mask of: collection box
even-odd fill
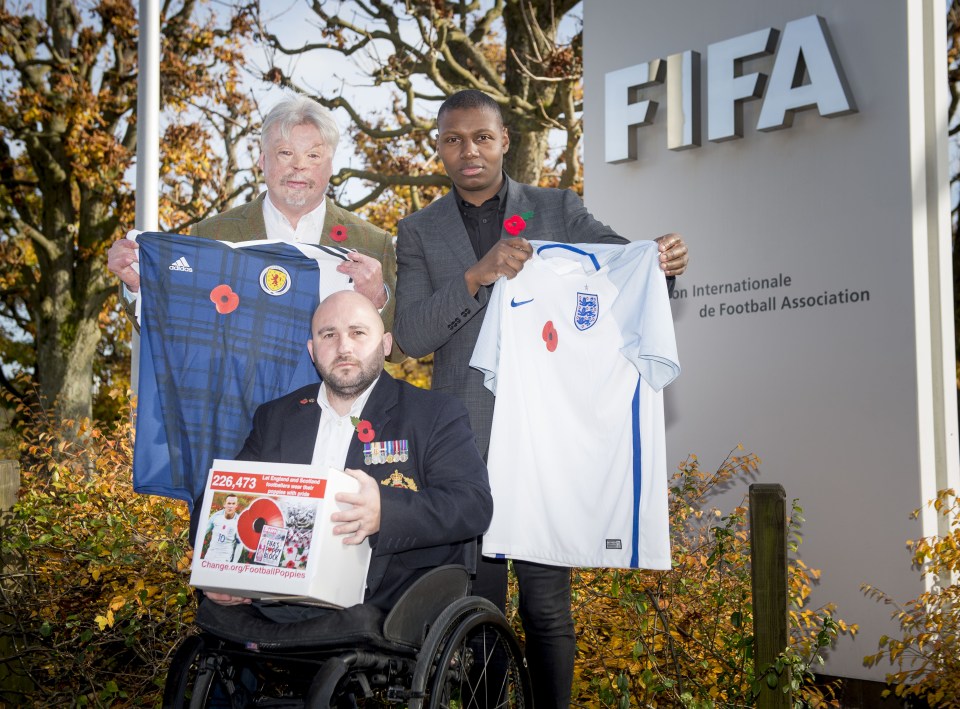
[[[282,600],[335,607],[347,607],[362,602],[371,549],[367,540],[358,545],[345,545],[342,538],[334,535],[330,515],[349,506],[335,501],[336,492],[358,492],[360,483],[340,470],[303,465],[225,460],[216,459],[210,471],[203,499],[193,559],[190,583],[197,588],[253,598]]]

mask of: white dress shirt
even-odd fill
[[[300,217],[295,228],[288,219],[272,202],[268,191],[263,202],[263,213],[267,238],[281,240],[290,243],[305,243],[315,245],[320,243],[326,211],[326,200],[321,201],[320,205],[310,212]]]
[[[325,384],[321,384],[317,402],[322,411],[312,461],[313,466],[326,466],[344,471],[347,453],[356,428],[350,417],[360,418],[363,409],[379,377],[354,401],[349,412],[342,416],[335,411],[329,401]]]

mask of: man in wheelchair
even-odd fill
[[[238,459],[329,466],[344,470],[360,483],[358,493],[337,493],[336,500],[351,505],[331,515],[344,544],[370,544],[372,551],[363,604],[340,610],[258,600],[208,591],[200,600],[196,623],[206,632],[186,639],[171,666],[164,698],[164,706],[207,706],[208,697],[230,696],[224,706],[265,705],[251,701],[263,683],[263,657],[298,666],[280,684],[301,685],[306,706],[340,706],[344,696],[389,696],[391,702],[407,700],[410,706],[444,706],[455,693],[463,707],[476,695],[478,667],[484,683],[497,679],[496,701],[511,691],[505,674],[522,672],[522,658],[508,625],[496,609],[477,598],[467,599],[468,578],[463,565],[470,566],[476,538],[486,530],[493,511],[486,467],[476,446],[465,406],[453,397],[420,389],[392,378],[382,367],[393,343],[371,301],[353,291],[340,291],[323,300],[313,315],[308,351],[323,381],[261,405]],[[406,452],[387,463],[363,453],[372,436],[377,441],[404,442]],[[488,664],[497,667],[491,674],[477,664],[478,652]],[[400,597],[422,576],[420,591]],[[374,689],[380,681],[387,685],[379,695]],[[496,650],[475,649],[488,643]]]

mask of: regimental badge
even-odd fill
[[[598,295],[579,292],[577,294],[577,304],[574,322],[578,330],[582,331],[590,328],[597,322],[599,315],[599,302]]]
[[[291,279],[287,270],[278,265],[270,265],[261,272],[259,281],[262,289],[265,293],[274,296],[279,296],[284,294],[290,289],[291,283]]]
[[[402,475],[396,468],[391,475],[381,481],[380,485],[406,489],[416,492],[418,488],[415,481],[411,478]]]

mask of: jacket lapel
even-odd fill
[[[369,421],[374,431],[374,441],[384,441],[386,430],[396,431],[391,425],[398,399],[399,385],[388,373],[383,371],[361,413],[361,419]],[[388,567],[387,557],[374,555],[367,573],[367,594],[374,594],[379,587]],[[354,435],[347,452],[345,468],[364,469],[363,454],[363,443]],[[371,545],[375,546],[378,535],[374,535],[370,540]],[[367,469],[368,474],[373,474]]]
[[[538,232],[534,205],[528,198],[528,193],[525,185],[518,183],[507,177],[508,187],[506,201],[506,210],[504,214],[504,221],[515,215],[521,215],[531,212],[535,213],[525,218],[527,226],[518,236],[528,239],[544,238],[543,237],[530,235],[531,231]],[[511,238],[510,234],[501,226],[501,238]]]
[[[326,246],[341,246],[345,245],[332,240],[330,236],[334,228],[338,226],[344,226],[346,222],[343,216],[348,213],[341,209],[329,197],[325,197],[325,215],[319,243]]]
[[[282,462],[305,464],[310,464],[312,460],[321,416],[321,409],[316,400],[319,390],[319,384],[317,388],[309,397],[305,398],[293,414],[283,424],[280,434],[280,454]]]
[[[361,419],[369,421],[374,432],[374,441],[384,440],[384,432],[389,426],[393,417],[393,409],[397,406],[399,385],[388,373],[383,371],[361,413]],[[350,468],[363,469],[364,465],[363,456],[363,444],[357,436],[353,436],[347,453],[345,465]]]
[[[478,262],[463,222],[462,216],[456,202],[457,197],[455,189],[451,188],[449,192],[437,202],[435,208],[437,212],[434,236],[448,248],[458,260],[464,271]]]
[[[266,197],[266,192],[261,192],[255,199],[237,208],[235,224],[235,232],[229,240],[225,234],[216,237],[234,242],[266,239],[266,228],[263,213],[263,203]]]

